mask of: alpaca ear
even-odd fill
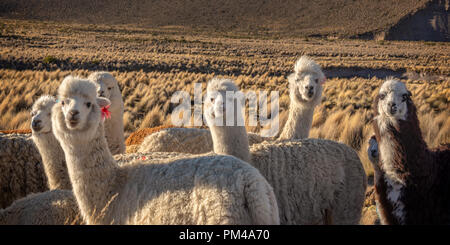
[[[104,97],[98,97],[96,98],[97,102],[97,103],[100,107],[101,108],[108,106],[111,104],[110,100]]]

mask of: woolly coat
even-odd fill
[[[0,134],[0,207],[4,208],[10,205],[13,201],[26,196],[31,193],[36,193],[46,191],[48,190],[47,180],[42,163],[41,157],[35,145],[31,139],[30,135],[14,134]]]
[[[46,192],[31,194],[21,199],[15,201],[12,205],[5,209],[0,210],[0,225],[75,225],[82,224],[82,221],[74,195],[70,190],[52,190]]]
[[[357,154],[346,145],[332,141],[316,139],[268,142],[252,145],[250,149],[252,160],[252,165],[257,168],[273,187],[278,202],[281,224],[325,224],[329,221],[324,219],[326,209],[331,211],[332,224],[358,224],[360,219],[366,185],[365,172],[360,167],[354,171],[346,171],[342,163],[354,162],[356,166],[361,165]]]

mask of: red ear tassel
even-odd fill
[[[111,112],[107,109],[109,109],[110,105],[106,106],[101,108],[101,114],[103,121],[106,118],[107,119],[111,118]]]

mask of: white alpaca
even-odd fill
[[[323,86],[322,85],[326,79],[319,65],[307,56],[303,56],[295,63],[294,72],[288,77],[290,94],[290,106],[288,119],[278,139],[297,139],[308,138],[312,123],[314,111],[315,107],[321,102]],[[136,152],[162,151],[160,152],[179,152],[196,154],[209,152],[213,150],[211,145],[212,139],[211,134],[209,130],[188,128],[167,128],[146,136],[143,142]],[[265,140],[271,141],[275,139],[271,138],[265,138],[254,133],[248,133],[249,145],[263,142]]]
[[[112,154],[118,154],[125,153],[124,127],[123,123],[123,119],[124,105],[121,92],[117,81],[110,73],[106,72],[96,72],[91,74],[88,78],[89,80],[94,81],[97,85],[97,90],[98,96],[106,98],[110,100],[111,104],[109,110],[111,113],[111,118],[105,120],[104,126],[105,130],[105,136],[108,143],[109,148]]]
[[[10,206],[4,209],[0,209],[0,225],[72,225],[81,224],[81,218],[74,195],[70,190],[52,190],[46,192],[30,194],[24,198],[17,200]]]
[[[226,105],[225,100],[233,100],[233,98],[226,98],[226,91],[238,92],[238,88],[234,84],[232,80],[222,79],[213,79],[208,83],[205,114],[206,120],[213,136],[214,152],[219,154],[232,155],[249,162],[258,169],[273,187],[278,201],[281,224],[358,224],[365,195],[366,177],[360,161],[355,151],[343,144],[331,141],[317,139],[287,140],[268,142],[253,145],[249,148],[245,126],[233,126],[216,126],[219,121],[223,120],[222,125],[226,123]],[[243,117],[242,113],[238,108],[238,102],[234,99],[234,118]],[[355,165],[354,169],[347,167]]]
[[[113,158],[105,140],[100,108],[109,104],[107,99],[96,96],[94,84],[90,81],[69,76],[64,79],[58,91],[58,95],[61,102],[54,106],[52,112],[52,125],[54,133],[65,153],[70,178],[75,196],[83,218],[87,224],[255,224],[279,224],[278,209],[272,188],[256,169],[239,159],[228,156],[195,156],[188,158],[162,159],[157,162],[134,161],[128,164],[119,166]],[[103,209],[103,216],[93,219],[91,215]]]
[[[51,110],[54,104],[56,104],[56,97],[45,95],[39,98],[33,105],[31,113],[32,119],[31,118],[32,138],[38,149],[41,155],[50,190],[57,189],[65,189],[72,190],[71,185],[67,169],[63,150],[52,132],[51,119]]]
[[[48,190],[47,180],[42,162],[41,157],[36,147],[29,134],[6,134],[0,133],[0,208],[8,207],[12,202],[25,196],[31,193],[43,192]]]
[[[294,73],[288,76],[290,96],[289,116],[281,134],[280,135],[279,139],[297,139],[308,138],[312,123],[314,111],[315,107],[321,102],[322,94],[322,85],[326,79],[319,65],[307,56],[302,56],[296,63],[294,69]]]

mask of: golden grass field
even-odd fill
[[[207,81],[216,75],[233,78],[243,91],[252,90],[280,91],[281,127],[286,119],[289,100],[286,76],[292,71],[295,60],[303,54],[311,55],[326,71],[333,71],[325,84],[322,103],[315,111],[313,125],[310,136],[341,141],[358,151],[367,173],[371,175],[372,171],[366,155],[367,140],[372,134],[372,102],[383,79],[375,77],[347,75],[353,71],[372,72],[376,74],[387,71],[393,74],[409,73],[403,80],[413,95],[426,141],[431,147],[450,142],[450,110],[449,106],[450,90],[450,45],[446,43],[377,41],[304,38],[293,39],[233,38],[203,33],[191,33],[179,28],[141,29],[123,26],[118,27],[0,19],[0,129],[29,129],[29,111],[33,101],[43,94],[55,94],[58,86],[64,77],[70,74],[85,77],[95,70],[108,70],[116,77],[120,85],[125,104],[124,123],[127,135],[139,129],[171,124],[170,114],[175,105],[170,103],[171,96],[175,91],[184,90],[193,94],[193,83],[202,83],[205,90]],[[261,127],[248,127],[249,130],[257,132]],[[341,77],[338,72],[344,70],[346,75]]]

